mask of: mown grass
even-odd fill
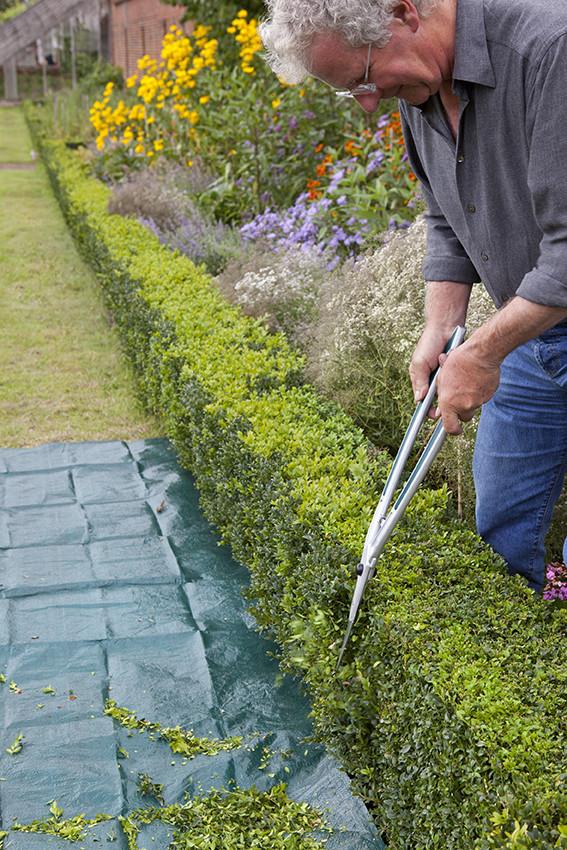
[[[46,442],[109,439],[132,439],[160,436],[164,431],[157,421],[146,414],[136,396],[134,376],[120,350],[116,332],[110,325],[94,275],[81,259],[69,234],[41,164],[32,171],[0,170],[0,446],[28,446]],[[16,127],[28,151],[31,147],[30,135],[20,133],[20,110],[0,109],[0,138],[5,139],[10,127]]]
[[[28,163],[32,161],[32,144],[22,111],[13,107],[1,107],[0,112],[0,163]]]

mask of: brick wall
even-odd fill
[[[126,76],[136,73],[138,59],[147,54],[156,59],[160,58],[162,38],[173,23],[181,26],[181,18],[186,8],[167,5],[157,0],[111,0],[110,41],[111,62],[122,68]],[[186,24],[184,29],[190,29],[191,24]]]

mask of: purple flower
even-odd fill
[[[543,598],[549,601],[556,600],[563,601],[567,601],[567,566],[561,562],[554,562],[547,565],[546,570],[546,575],[547,583],[543,594]]]
[[[368,162],[366,170],[366,174],[369,175],[370,174],[381,166],[383,162],[385,156],[383,151],[377,151]]]

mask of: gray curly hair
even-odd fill
[[[307,55],[315,34],[326,32],[339,34],[352,48],[372,43],[379,47],[384,46],[390,39],[389,26],[393,19],[393,11],[399,0],[265,0],[270,17],[260,25],[260,34],[267,51],[267,62],[277,74],[290,83],[298,83],[310,73]],[[421,17],[425,17],[442,0],[412,0]]]

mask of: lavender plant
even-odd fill
[[[200,163],[195,163],[193,168],[184,168],[174,163],[164,162],[129,175],[128,179],[116,184],[109,203],[109,211],[121,215],[135,217],[157,236],[160,242],[188,256],[197,264],[203,263],[211,274],[218,274],[232,258],[242,254],[242,240],[238,231],[225,224],[213,220],[198,208],[195,198],[210,181],[210,175]]]
[[[109,212],[151,221],[161,230],[170,230],[181,225],[184,219],[195,210],[195,198],[213,179],[200,162],[195,162],[192,168],[184,168],[172,162],[162,161],[138,171],[130,172],[126,179],[114,184],[109,204]]]
[[[191,206],[173,227],[161,227],[151,218],[140,218],[141,222],[156,235],[161,243],[187,256],[197,264],[204,264],[207,270],[214,275],[219,274],[230,260],[242,255],[242,241],[238,231],[226,224],[208,219],[196,206]]]

